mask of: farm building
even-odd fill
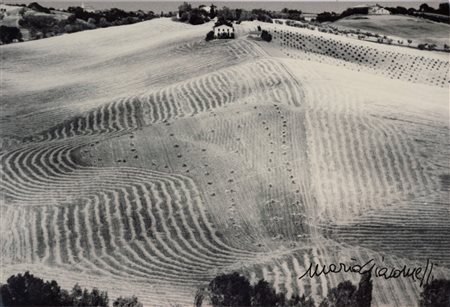
[[[353,9],[360,10],[361,10],[361,14],[376,15],[389,15],[391,14],[389,10],[386,9],[378,4],[372,5],[367,4],[363,5],[358,5],[353,7]]]
[[[377,4],[373,6],[370,6],[369,9],[368,14],[371,15],[390,15],[391,13],[390,11],[381,6]]]
[[[222,25],[214,26],[214,37],[217,38],[234,38],[234,28],[232,25],[224,24],[220,24]]]

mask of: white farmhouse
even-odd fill
[[[390,11],[381,6],[377,4],[373,6],[371,6],[369,7],[368,14],[371,15],[390,15],[391,13]]]
[[[390,15],[391,13],[391,12],[378,4],[372,5],[374,4],[365,4],[361,5],[358,5],[353,7],[353,9],[366,10],[368,15]]]
[[[214,29],[214,37],[217,38],[234,38],[234,30],[233,26],[225,25],[227,24],[221,24],[223,25],[215,26]]]

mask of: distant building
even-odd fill
[[[368,14],[371,15],[390,15],[391,13],[390,11],[381,6],[377,4],[373,6],[370,6],[369,9]]]
[[[234,27],[231,25],[226,24],[222,24],[214,27],[214,37],[217,38],[234,38]]]
[[[361,14],[365,14],[366,13],[369,15],[390,15],[391,13],[390,11],[381,6],[377,4],[373,5],[369,5],[367,4],[365,5],[358,5],[353,7],[353,9],[357,10],[361,10]]]

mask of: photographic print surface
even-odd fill
[[[448,2],[212,2],[82,2],[72,1],[26,2],[14,1],[0,4],[1,104],[0,114],[1,196],[0,246],[1,268],[1,306],[63,305],[76,306],[450,306],[450,278],[449,9]]]

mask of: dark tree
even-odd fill
[[[322,22],[335,21],[339,19],[340,17],[340,15],[339,15],[334,12],[322,12],[324,13],[319,13],[316,17],[316,21],[318,22]]]
[[[217,15],[217,13],[216,8],[218,7],[213,4],[211,4],[210,9],[210,18],[212,19],[216,17]]]
[[[209,17],[208,17],[206,12],[205,11],[201,9],[196,8],[190,11],[189,23],[193,25],[197,25],[205,23],[205,21],[209,21]]]
[[[11,43],[15,40],[21,41],[22,39],[22,35],[19,28],[15,27],[10,27],[2,25],[0,27],[0,41],[5,44],[7,44]]]
[[[40,278],[38,278],[28,272],[24,274],[14,275],[8,278],[7,283],[1,286],[1,294],[4,306],[68,306],[70,302],[66,301],[67,296],[62,294],[59,286],[56,281],[45,282]]]
[[[131,297],[120,297],[116,299],[113,303],[113,307],[143,307],[142,303],[139,302],[137,297],[133,296]]]
[[[25,15],[19,22],[20,25],[30,30],[33,36],[37,34],[35,33],[41,32],[44,38],[47,37],[47,33],[51,32],[54,26],[58,24],[58,20],[53,17],[49,15]]]
[[[185,2],[178,7],[179,15],[181,16],[183,13],[188,12],[192,10],[192,8],[191,4],[190,4],[186,2]]]
[[[248,280],[244,277],[235,272],[231,274],[224,274],[216,277],[212,280],[208,286],[208,290],[211,301],[214,306],[249,306],[251,302],[251,293],[252,289],[250,284]]]
[[[370,271],[363,274],[362,275],[359,284],[358,289],[355,293],[355,301],[358,307],[369,307],[371,306],[372,296],[372,292],[373,286],[371,278],[371,273]]]
[[[287,302],[287,306],[292,307],[315,307],[315,304],[314,299],[310,298],[308,298],[304,295],[301,296],[301,297],[298,295],[294,296],[292,296],[292,298]]]
[[[234,20],[235,18],[234,14],[235,12],[229,8],[225,6],[217,12],[217,17],[218,15],[219,19],[230,20]]]
[[[264,30],[262,30],[261,34],[261,38],[265,41],[270,42],[272,40],[272,36],[268,31]]]
[[[90,293],[87,289],[82,290],[82,289],[77,283],[73,288],[71,294],[73,305],[71,306],[102,306],[107,307],[109,302],[108,296],[106,292],[100,291],[94,287]]]
[[[426,285],[425,286],[423,291],[420,295],[420,307],[450,307],[450,280],[441,279],[437,279]]]
[[[206,41],[210,41],[210,40],[214,39],[214,33],[215,32],[211,31],[209,32],[208,32],[205,39]]]
[[[425,3],[424,3],[420,5],[419,10],[422,12],[430,13],[434,13],[435,11],[434,9],[427,4]]]
[[[356,291],[356,287],[349,281],[344,281],[335,288],[330,289],[327,296],[320,305],[320,307],[352,307],[357,306],[355,301],[355,297],[354,295]]]
[[[275,291],[269,284],[269,283],[264,280],[260,280],[256,285],[254,285],[252,293],[251,305],[254,306],[275,306],[279,299]]]
[[[450,6],[449,2],[444,2],[439,4],[439,8],[436,11],[436,13],[443,15],[445,15],[449,16],[450,14]]]

